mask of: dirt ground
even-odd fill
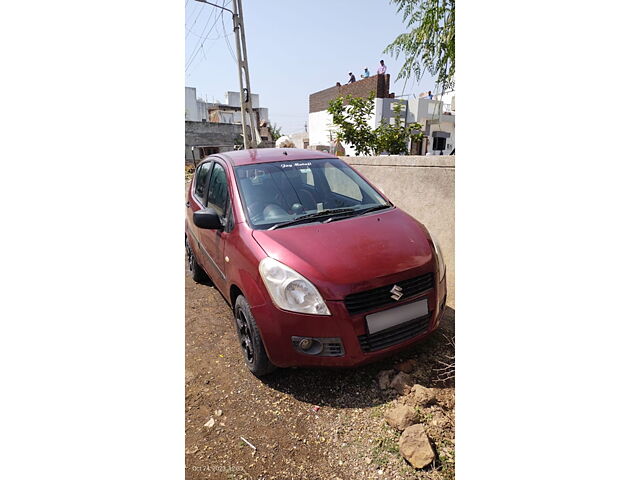
[[[234,326],[231,309],[214,286],[195,284],[186,271],[186,392],[186,447],[185,478],[190,479],[315,480],[408,479],[454,479],[455,411],[453,380],[439,382],[435,371],[437,360],[453,354],[453,347],[446,338],[453,336],[454,310],[448,308],[441,328],[423,343],[409,351],[372,365],[348,370],[314,369],[288,369],[278,371],[261,382],[245,368]],[[376,375],[406,359],[415,359],[417,366],[411,374],[415,382],[425,386],[438,388],[437,404],[421,410],[421,417],[437,455],[435,464],[417,471],[403,459],[398,450],[400,433],[387,426],[383,417],[384,411],[397,401],[395,391],[380,390]],[[241,439],[255,446],[255,450]]]

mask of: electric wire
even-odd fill
[[[225,26],[224,21],[222,24],[224,35],[225,33],[225,39],[227,46],[228,49],[231,56],[237,65],[238,61],[234,53],[233,52],[229,42],[228,37]],[[235,24],[234,26],[234,31],[235,29]]]
[[[205,37],[205,39],[200,42],[200,47],[196,46],[196,47],[192,52],[187,63],[189,64],[193,59],[199,48],[203,48],[203,44],[206,39],[206,37],[210,31],[209,31]],[[202,30],[202,32],[200,36],[201,37],[204,33],[214,12],[214,9],[211,9],[211,11],[206,23]],[[215,25],[215,20],[214,23]],[[188,31],[187,34],[188,36]]]
[[[201,4],[200,10],[199,10],[197,15],[192,24],[192,26],[194,25],[197,20],[204,8],[204,3],[202,6]],[[187,21],[186,19],[185,21]],[[193,11],[192,12],[193,14]]]
[[[223,34],[219,34],[217,37],[210,39],[212,42],[209,46],[205,53],[203,50],[203,56],[201,56],[199,61],[192,67],[190,73],[186,76],[189,77],[196,71],[198,67],[202,62],[202,61],[206,59],[206,54],[210,53],[210,52],[216,44],[215,45],[215,40],[222,38]],[[227,36],[233,35],[232,34],[232,33],[227,34]]]
[[[209,38],[209,36],[220,18],[222,17],[223,10],[219,10],[218,16],[215,18],[213,23],[204,37],[202,35],[198,36],[201,40],[200,45],[197,45],[190,55],[185,68],[185,72],[187,71],[197,56],[198,50],[202,50],[204,56],[204,44]],[[214,12],[213,8],[211,14],[204,27],[202,33],[203,34],[210,20],[211,16]]]
[[[218,32],[218,36],[212,39],[209,38],[210,34],[222,16],[223,11],[224,10],[220,9],[218,15],[215,19],[213,23],[204,37],[201,35],[199,36],[190,32],[194,35],[202,39],[199,46],[196,46],[189,58],[185,67],[185,73],[187,72],[193,63],[197,55],[198,50],[202,51],[202,56],[196,66],[200,64],[203,58],[206,59],[206,54],[212,49],[213,42],[205,53],[204,47],[204,43],[208,40],[215,41],[221,37],[216,27],[216,32]],[[229,46],[228,39],[227,37],[231,34],[226,34],[225,24],[224,21],[222,22],[225,39]],[[228,0],[221,6],[225,7],[229,4],[229,0]],[[205,28],[206,30],[206,23]]]

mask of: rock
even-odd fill
[[[447,417],[442,411],[436,410],[432,413],[432,417],[429,423],[435,427],[444,427],[448,424],[450,423],[448,418]]]
[[[395,372],[392,370],[384,370],[379,372],[377,376],[378,384],[381,390],[384,390],[390,388],[390,376]]]
[[[411,388],[410,399],[411,403],[415,405],[421,406],[425,406],[434,404],[437,402],[436,393],[436,389],[432,388],[428,388],[418,384],[416,384]]]
[[[417,412],[412,408],[405,405],[397,405],[397,406],[386,411],[384,416],[387,423],[392,427],[401,431],[414,424],[417,420]]]
[[[216,410],[215,409],[214,414],[219,417],[220,415],[221,417],[223,413],[222,410]]]
[[[204,426],[209,428],[213,427],[215,423],[215,418],[214,420],[212,416],[204,425]]]
[[[399,450],[403,457],[416,469],[423,468],[432,462],[435,458],[435,454],[422,424],[416,424],[405,429],[399,440]]]
[[[371,458],[367,457],[365,458],[365,462],[367,465],[371,464],[372,460]]]
[[[193,446],[186,449],[186,454],[193,454],[197,452],[198,450],[198,446],[196,445]]]
[[[410,373],[414,370],[416,365],[416,361],[412,359],[411,359],[395,364],[394,366],[394,370],[406,373]]]
[[[402,394],[406,394],[410,393],[413,382],[411,376],[404,372],[399,372],[391,381],[390,386],[395,389],[398,393]]]

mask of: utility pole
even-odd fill
[[[241,0],[233,0],[233,11],[219,5],[211,3],[205,0],[195,0],[227,11],[231,13],[233,17],[233,22],[236,44],[237,62],[238,66],[241,118],[244,146],[245,149],[256,148],[260,137],[259,132],[257,128],[251,100],[251,93],[244,27],[244,23]]]
[[[241,0],[233,0],[234,14],[233,18],[235,35],[240,89],[241,113],[244,143],[245,149],[252,148],[256,148],[257,144],[256,139],[258,132],[255,122],[255,118],[252,106],[249,74],[245,35],[243,14]],[[247,114],[249,118],[249,132],[247,132]]]

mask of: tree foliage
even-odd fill
[[[444,89],[454,88],[455,65],[455,0],[390,0],[399,7],[396,11],[403,13],[403,19],[409,31],[400,35],[390,44],[385,48],[384,53],[393,55],[396,59],[402,53],[405,57],[405,61],[398,74],[398,78],[409,78],[413,75],[418,82],[427,71],[435,77],[437,85]]]
[[[410,139],[417,141],[421,140],[424,134],[420,131],[422,126],[418,123],[404,125],[401,116],[402,105],[397,102],[394,106],[394,118],[392,123],[383,120],[377,128],[373,129],[369,122],[374,109],[374,97],[372,93],[368,98],[353,97],[349,95],[345,97],[338,97],[330,102],[328,109],[333,118],[333,123],[337,128],[337,136],[339,140],[354,147],[357,155],[364,155],[379,154],[385,152],[389,154],[408,154],[408,143]]]
[[[377,138],[376,147],[377,153],[386,152],[393,155],[404,154],[408,154],[408,140],[410,139],[416,142],[421,141],[425,134],[421,131],[422,127],[419,123],[411,123],[407,125],[403,125],[401,114],[402,107],[400,103],[395,103],[393,107],[394,113],[393,124],[383,120],[379,126],[374,131]]]
[[[375,151],[376,137],[371,126],[369,124],[369,120],[374,110],[373,93],[367,98],[354,97],[350,95],[336,98],[329,103],[328,111],[333,117],[333,124],[338,128],[337,133],[338,140],[342,141],[353,146],[357,155],[370,155]]]
[[[281,130],[281,127],[279,126],[274,122],[270,127],[271,133],[274,142],[275,141],[282,136]]]

